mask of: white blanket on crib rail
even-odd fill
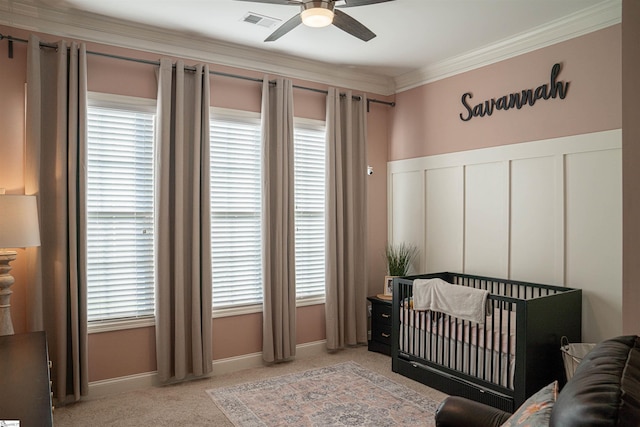
[[[488,290],[477,289],[464,286],[453,285],[439,278],[433,279],[415,279],[413,282],[413,308],[416,310],[428,310],[445,313],[462,319],[482,324],[484,324],[487,311],[487,298],[489,294]]]

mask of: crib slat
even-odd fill
[[[511,341],[511,322],[512,304],[510,303],[503,302],[507,312],[508,317],[507,320],[507,331],[509,331],[507,338],[507,343],[506,343],[508,351],[507,352],[510,357],[507,358],[507,364],[505,368],[507,375],[508,387],[513,388],[512,374],[511,369],[511,365],[508,361],[511,360],[511,356],[515,356],[515,354],[512,355],[511,350],[512,346]]]

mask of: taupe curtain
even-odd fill
[[[262,220],[263,240],[262,244],[263,262],[263,359],[267,362],[276,362],[286,360],[295,356],[296,345],[295,338],[296,333],[295,256],[294,182],[293,113],[293,89],[291,80],[279,78],[272,84],[265,75],[263,84],[262,99],[262,152],[263,162],[262,179],[263,209]]]
[[[326,233],[326,325],[327,347],[330,351],[366,342],[367,338],[366,296],[367,278],[367,247],[366,242],[367,222],[366,171],[367,167],[366,152],[366,99],[363,95],[360,100],[354,100],[350,90],[343,96],[334,88],[329,88],[327,99],[327,111],[326,124],[327,128]]]
[[[210,197],[209,120],[210,85],[208,65],[195,65],[195,71],[185,70],[184,61],[177,61],[174,66],[169,59],[161,59],[158,80],[155,169],[156,219],[155,229],[156,259],[156,346],[158,374],[161,381],[184,379],[188,376],[201,376],[212,371],[212,335]]]
[[[29,40],[27,67],[27,92],[25,193],[36,195],[38,200],[41,238],[41,247],[28,249],[27,327],[29,331],[45,330],[47,336],[49,355],[53,363],[51,372],[54,396],[58,405],[78,400],[88,393],[86,281],[86,157],[87,135],[86,120],[87,102],[86,47],[82,44],[59,42],[56,49],[40,47],[40,39],[32,35]]]

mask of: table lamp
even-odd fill
[[[9,264],[16,259],[17,251],[1,248],[22,248],[34,246],[40,246],[40,238],[37,205],[36,197],[24,195],[0,195],[0,335],[10,335],[14,334],[10,310],[10,297],[13,292],[9,289],[14,282],[14,277],[9,273],[12,268]]]

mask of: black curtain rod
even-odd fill
[[[161,65],[159,61],[148,60],[92,51],[87,50],[87,54],[109,58],[123,60],[157,66]],[[219,76],[233,78],[262,83],[263,79],[215,71],[210,71],[209,74]],[[8,44],[8,54],[9,58],[13,58],[13,42],[28,43],[28,40],[14,37],[9,35],[5,36],[0,33],[0,41],[7,38]],[[367,112],[371,103],[377,103],[395,107],[396,103],[387,101],[379,100],[372,98],[367,98]],[[312,88],[293,84],[293,88],[315,92],[324,94],[328,94],[327,90]],[[40,47],[52,48],[56,49],[57,45],[49,43],[40,42]],[[195,67],[186,66],[185,69],[191,71],[195,71]],[[353,99],[359,100],[363,99],[359,96],[353,96]]]

